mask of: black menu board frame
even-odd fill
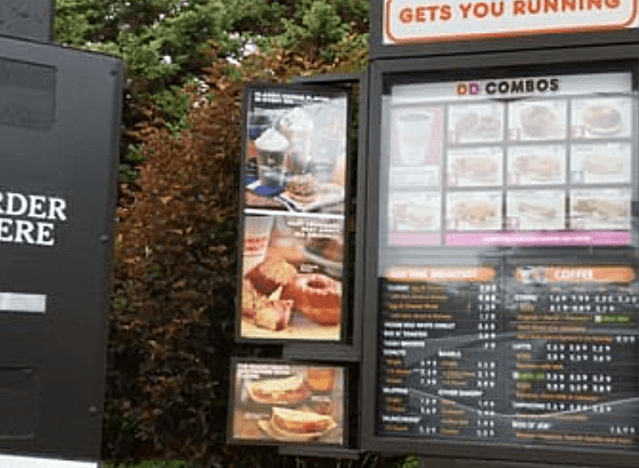
[[[639,461],[639,451],[584,446],[520,444],[421,437],[416,438],[382,435],[377,430],[379,411],[378,371],[380,364],[379,349],[382,331],[380,325],[379,250],[380,182],[379,178],[382,149],[381,133],[384,86],[386,77],[396,77],[402,82],[454,82],[467,83],[469,79],[508,78],[531,76],[543,76],[627,70],[632,73],[633,93],[637,91],[637,73],[639,69],[639,45],[622,45],[614,47],[603,46],[490,54],[460,55],[447,57],[416,58],[378,61],[372,64],[369,143],[371,156],[368,161],[367,214],[365,253],[366,260],[364,285],[367,292],[364,307],[370,320],[364,320],[363,387],[376,391],[362,391],[363,406],[362,423],[362,445],[364,449],[396,453],[415,453],[437,457],[448,457],[451,466],[456,466],[454,459],[481,459],[507,462],[552,463],[623,467],[636,466]],[[562,247],[542,247],[536,248],[513,246],[486,248],[462,247],[430,250],[433,265],[449,264],[482,266],[482,254],[485,262],[541,262],[542,257],[547,259],[548,264],[564,262],[574,264],[593,262],[597,264],[624,264],[630,262],[636,267],[637,236],[633,235],[629,246],[623,247],[600,246]],[[632,225],[636,229],[637,203],[637,165],[633,167],[632,194]],[[637,111],[634,106],[632,122],[636,133]]]
[[[348,267],[347,224],[351,208],[346,202],[352,196],[349,180],[352,169],[351,150],[351,128],[352,98],[349,90],[335,86],[304,84],[275,84],[255,82],[245,85],[242,106],[242,163],[240,169],[240,215],[238,243],[238,262],[242,274],[238,275],[235,336],[237,342],[278,344],[295,343],[305,344],[318,343],[343,344],[347,342],[351,318],[347,307],[348,287],[347,277]],[[272,217],[270,232],[279,225],[286,225],[288,231],[295,231],[281,235],[293,243],[297,241],[295,236],[334,225],[339,225],[341,244],[341,259],[332,260],[305,247],[304,252],[308,258],[306,263],[314,270],[298,272],[303,273],[314,273],[317,268],[321,275],[325,273],[340,278],[327,280],[332,284],[340,283],[340,308],[336,333],[322,337],[323,324],[317,324],[315,337],[307,330],[303,336],[294,337],[294,333],[277,333],[244,331],[243,307],[242,298],[247,289],[245,281],[249,281],[244,267],[246,256],[244,251],[249,225],[247,217],[257,218]],[[248,161],[250,154],[257,151],[255,134],[264,135],[266,126],[278,132],[277,139],[282,137],[280,125],[270,121],[267,126],[257,118],[263,113],[302,109],[307,105],[338,99],[345,99],[345,112],[342,131],[344,148],[342,173],[343,181],[341,200],[344,209],[330,218],[315,218],[315,202],[308,203],[284,196],[287,192],[267,191],[276,186],[258,185],[258,189],[266,189],[263,193],[257,189],[249,196],[247,187],[260,184],[259,167],[250,168]],[[281,207],[261,206],[250,202],[248,196],[267,202],[278,197]],[[298,114],[287,123],[292,126],[302,124]],[[256,292],[266,299],[271,293],[270,288],[268,294],[262,290]],[[253,285],[263,282],[261,278],[253,278]],[[287,268],[293,271],[290,259],[286,259]],[[284,186],[288,183],[285,174],[281,181]],[[246,183],[251,177],[256,180],[252,184]],[[280,286],[275,294],[284,290]],[[338,172],[339,168],[333,167],[334,172]],[[250,169],[257,171],[257,177]]]

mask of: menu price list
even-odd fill
[[[512,267],[498,266],[456,267],[391,268],[380,282],[380,302],[382,310],[379,344],[378,434],[383,435],[520,443],[602,446],[635,450],[639,449],[638,371],[638,295],[634,269],[623,267]]]

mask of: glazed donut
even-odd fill
[[[335,325],[340,322],[341,308],[341,283],[322,274],[297,274],[283,289],[281,295],[281,300],[293,300],[294,308],[311,318],[318,323],[324,325]]]

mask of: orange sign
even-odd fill
[[[399,266],[387,269],[386,277],[391,280],[412,281],[445,282],[489,282],[494,280],[496,276],[496,272],[492,267],[474,266],[434,267],[408,267]]]
[[[442,2],[430,2],[423,0],[385,0],[384,17],[384,44],[398,44],[479,39],[540,34],[616,30],[630,28],[636,28],[639,24],[637,16],[638,0],[453,0]]]
[[[556,266],[554,267],[539,267],[517,268],[516,273],[517,280],[521,282],[529,282],[531,277],[541,280],[548,283],[629,283],[635,279],[635,271],[632,267],[618,266]]]

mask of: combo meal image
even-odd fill
[[[627,143],[609,143],[603,144],[573,145],[571,153],[572,155],[572,164],[571,179],[573,183],[631,183],[630,160],[631,162],[632,149],[631,145]]]
[[[498,141],[502,140],[503,134],[503,108],[501,104],[492,104],[459,105],[450,107],[449,132],[449,138],[456,143],[466,143],[492,141]]]
[[[447,208],[447,228],[450,230],[476,230],[481,231],[502,229],[502,196],[501,192],[494,192],[483,191],[479,192],[468,192],[448,193]]]
[[[450,186],[470,186],[493,185],[502,185],[502,169],[503,153],[500,147],[495,148],[472,148],[460,150],[451,150],[448,154],[448,161],[447,184]]]
[[[513,104],[511,110],[510,124],[509,129],[514,132],[514,139],[529,140],[541,140],[560,139],[565,137],[566,129],[566,105],[564,101],[549,101],[529,102],[525,102]]]
[[[576,100],[573,104],[573,112],[577,133],[587,138],[601,138],[624,137],[630,136],[630,126],[632,111],[632,99],[628,98],[601,98],[597,99],[590,99]]]
[[[546,146],[545,145],[532,147],[524,146],[509,148],[508,157],[508,181],[510,185],[525,185],[560,184],[565,182],[565,155],[566,151],[565,147],[560,145]]]
[[[440,212],[441,198],[439,194],[417,193],[412,193],[393,193],[389,202],[389,232],[417,231],[438,231],[440,228]]]
[[[591,190],[574,190],[570,192],[571,202],[571,224],[573,229],[621,229],[625,230],[630,229],[630,203],[631,197],[630,190],[626,189],[607,189],[597,190],[593,189]]]
[[[508,192],[507,203],[508,230],[560,230],[565,229],[565,193],[560,190],[524,190]]]
[[[343,241],[343,221],[342,217],[324,218],[278,214],[246,214],[245,219],[243,264],[242,273],[240,335],[244,338],[295,340],[322,340],[337,341],[341,338]]]
[[[342,445],[344,441],[344,402],[345,372],[343,368],[320,365],[291,365],[283,363],[236,363],[234,371],[235,377],[233,383],[232,436],[235,440],[270,443],[282,442]]]
[[[345,196],[347,139],[347,102],[345,97],[312,95],[298,91],[283,91],[274,89],[268,93],[255,90],[250,91],[250,109],[247,116],[244,169],[245,173],[245,205],[250,207],[275,209],[297,212],[316,212],[343,213]]]

